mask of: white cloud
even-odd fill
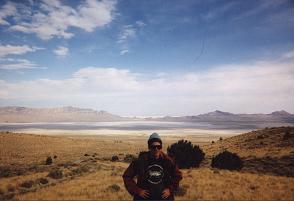
[[[284,53],[282,57],[288,59],[294,58],[294,50],[287,52],[285,54]]]
[[[122,50],[121,49],[120,55],[124,55],[128,53],[130,51],[126,49]]]
[[[202,16],[205,20],[211,20],[221,16],[222,15],[223,15],[234,7],[238,5],[240,3],[236,1],[231,1],[233,2],[229,2],[225,3],[218,7],[214,7],[210,9],[209,8],[209,12]]]
[[[0,65],[0,69],[5,70],[16,70],[25,69],[29,69],[44,68],[42,67],[41,67],[37,64],[31,61],[25,59],[21,59],[5,58],[6,59],[1,59]]]
[[[59,37],[67,39],[72,37],[75,35],[69,31],[69,27],[74,27],[82,29],[88,32],[92,32],[95,28],[103,27],[108,24],[114,19],[114,15],[116,2],[111,0],[103,0],[99,1],[95,0],[87,0],[75,8],[62,4],[61,1],[43,0],[40,4],[39,11],[33,12],[31,16],[26,15],[25,17],[30,19],[22,19],[19,15],[15,14],[17,17],[16,23],[12,26],[10,28],[11,31],[17,31],[25,33],[33,33],[42,39],[46,40],[50,39],[54,37]]]
[[[134,25],[127,25],[123,26],[121,31],[118,37],[117,43],[118,42],[121,46],[121,48],[120,55],[124,55],[128,53],[129,53],[129,44],[128,44],[131,39],[136,37],[139,30],[143,28],[143,27],[147,25],[144,22],[140,21],[136,21]]]
[[[246,113],[253,113],[260,112],[267,113],[276,110],[284,109],[294,113],[293,101],[294,103],[294,61],[261,61],[250,64],[219,66],[213,69],[205,71],[180,74],[169,74],[161,72],[159,77],[157,74],[138,74],[126,69],[90,67],[80,69],[67,79],[61,80],[45,79],[17,82],[0,81],[0,92],[1,96],[0,101],[0,105],[8,105],[12,103],[16,105],[20,104],[19,99],[23,104],[33,106],[37,102],[43,104],[38,106],[78,105],[81,107],[88,107],[107,110],[114,113],[124,115],[192,115],[219,109],[231,112]]]
[[[85,90],[90,92],[91,90],[95,90],[95,92],[100,93],[107,93],[120,92],[132,90],[137,88],[139,84],[137,80],[137,78],[138,74],[132,73],[128,70],[126,69],[108,68],[104,68],[86,67],[88,68],[83,68],[74,73],[73,76],[74,79],[82,79],[84,83],[87,83]]]
[[[283,21],[288,20],[291,18],[293,19],[293,13],[292,15],[290,14],[292,9],[290,5],[292,3],[288,0],[272,0],[270,1],[259,1],[254,5],[255,6],[250,9],[245,10],[244,12],[240,12],[234,19],[235,20],[239,20],[246,19],[249,17],[254,17],[254,16],[259,14],[266,15],[266,20],[269,21],[276,21],[275,23],[282,23]],[[267,12],[270,10],[275,10],[280,7],[282,8],[282,12],[280,13],[278,12],[273,14],[273,12]],[[282,19],[281,18],[281,17],[287,17]],[[272,26],[274,23],[271,23]]]
[[[68,48],[63,46],[58,46],[57,49],[54,50],[54,53],[59,56],[64,57],[68,54]]]
[[[25,54],[29,52],[33,52],[37,50],[43,49],[44,48],[35,47],[31,47],[27,45],[15,45],[17,46],[11,45],[0,45],[0,57],[4,57],[8,55],[20,55]]]
[[[131,25],[127,25],[123,27],[122,31],[119,36],[118,41],[118,43],[123,43],[127,42],[127,40],[136,36],[136,29]]]
[[[16,15],[17,11],[15,4],[11,2],[7,2],[0,10],[0,25],[9,25],[10,23],[4,19],[10,16]]]
[[[143,27],[147,25],[142,21],[138,20],[140,21],[136,21],[136,25],[139,27]]]

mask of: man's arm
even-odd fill
[[[171,186],[170,184],[169,189],[173,192],[178,189],[180,180],[182,180],[182,174],[178,167],[174,161],[172,161],[171,179]]]
[[[132,161],[128,168],[125,171],[123,175],[124,184],[128,192],[132,195],[138,195],[141,189],[137,186],[135,181],[134,178],[138,173],[137,170],[137,166],[138,162],[139,161],[136,160]]]

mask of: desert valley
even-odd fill
[[[125,191],[122,175],[127,166],[142,151],[147,151],[147,140],[152,128],[146,127],[142,130],[137,128],[120,130],[114,128],[110,133],[109,128],[91,128],[92,132],[82,129],[60,130],[40,129],[27,128],[25,133],[5,130],[0,133],[0,175],[1,179],[0,190],[1,199],[36,200],[128,200],[133,198]],[[230,131],[230,130],[183,128],[156,128],[158,132],[163,131],[162,136],[164,153],[168,146],[182,139],[189,141],[201,148],[205,154],[205,158],[201,163],[199,168],[182,169],[183,179],[176,194],[176,200],[283,200],[294,200],[294,127],[285,126],[254,129],[250,131],[241,133],[242,129]],[[244,163],[244,167],[240,170],[225,170],[211,167],[212,157],[225,150],[238,154]],[[29,133],[30,129],[34,134]]]

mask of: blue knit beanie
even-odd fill
[[[162,144],[162,141],[158,133],[152,133],[149,138],[148,141],[148,146],[149,146],[154,142],[160,142],[158,143]]]

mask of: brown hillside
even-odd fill
[[[206,159],[203,166],[207,166],[210,165],[211,159],[213,156],[225,150],[238,154],[244,161],[244,166],[243,171],[256,172],[260,172],[272,174],[277,175],[289,176],[294,177],[294,127],[278,127],[276,128],[268,128],[247,133],[225,139],[218,141],[209,145],[204,145],[203,148],[206,154]]]

